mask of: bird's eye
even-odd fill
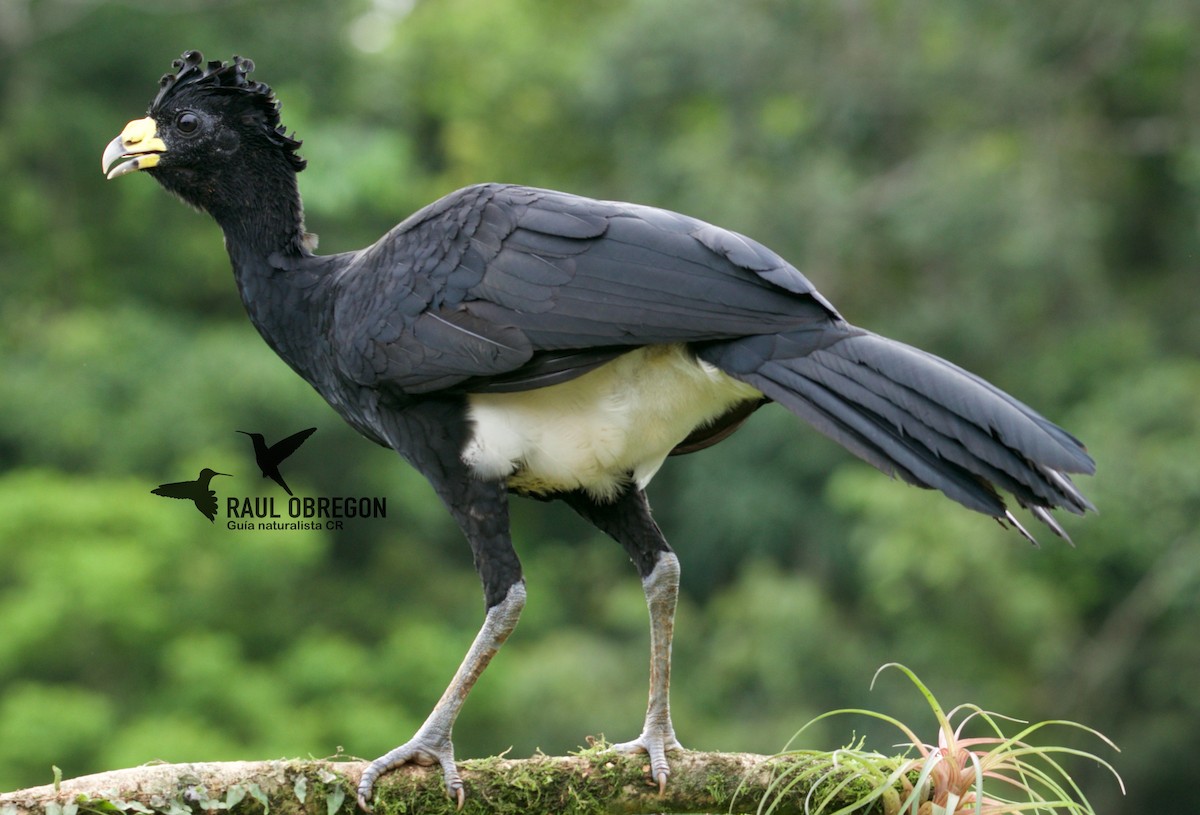
[[[200,122],[199,116],[189,111],[184,111],[177,115],[175,122],[175,126],[178,131],[186,135],[194,133],[198,129]]]

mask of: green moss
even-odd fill
[[[496,813],[500,815],[522,815],[534,811],[554,812],[563,815],[592,815],[609,811],[613,799],[629,790],[636,790],[649,787],[642,761],[637,757],[618,756],[602,749],[591,748],[578,753],[572,762],[538,758],[517,762],[496,758],[464,761],[459,764],[468,790],[463,815],[474,813]],[[440,784],[418,783],[410,776],[395,783],[382,783],[377,810],[382,815],[397,813],[452,811],[454,804]]]
[[[834,754],[816,752],[778,756],[752,768],[745,755],[706,754],[702,774],[689,767],[684,756],[662,799],[647,773],[645,756],[616,754],[606,745],[593,745],[566,759],[541,755],[518,761],[499,756],[460,762],[467,793],[462,815],[526,815],[543,811],[557,815],[599,815],[613,811],[683,811],[701,801],[706,811],[803,811],[811,786],[816,785],[812,801],[819,803],[828,795],[823,810],[870,813],[895,812],[887,808],[872,782],[879,774],[857,772],[844,757],[835,769]],[[59,810],[59,815],[196,815],[200,813],[239,815],[356,815],[356,790],[345,774],[327,764],[295,761],[272,763],[251,782],[233,785],[219,794],[204,787],[199,778],[182,776],[142,801],[80,798]],[[447,794],[440,771],[423,768],[399,768],[380,779],[374,804],[377,815],[456,815],[455,801]],[[763,796],[763,772],[772,778],[767,794]],[[884,776],[891,770],[879,764]],[[855,810],[862,799],[870,802]]]

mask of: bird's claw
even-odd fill
[[[357,789],[357,801],[359,809],[366,813],[372,813],[370,802],[375,782],[384,773],[403,764],[416,764],[422,766],[441,765],[447,792],[456,802],[456,810],[461,810],[465,803],[465,787],[454,760],[452,744],[448,738],[434,739],[419,735],[371,762],[363,773]]]
[[[684,749],[670,730],[663,732],[644,731],[637,739],[612,745],[610,749],[623,754],[646,753],[649,759],[650,770],[649,775],[657,783],[660,795],[665,793],[667,781],[670,774],[670,768],[666,758],[667,751]]]

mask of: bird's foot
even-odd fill
[[[680,750],[684,749],[676,738],[672,728],[668,724],[666,728],[647,729],[637,738],[631,741],[611,745],[612,750],[624,754],[644,753],[648,755],[650,768],[650,778],[658,784],[660,794],[664,793],[670,772],[670,768],[665,755],[667,751]]]
[[[371,762],[361,776],[357,791],[358,806],[363,812],[372,813],[370,802],[375,782],[382,774],[398,766],[409,763],[424,766],[441,765],[447,792],[457,802],[457,809],[461,810],[465,801],[464,785],[454,760],[453,747],[448,735],[439,737],[418,732],[414,738]]]

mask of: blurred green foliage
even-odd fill
[[[1097,767],[1072,767],[1099,812],[1192,812],[1189,757],[1200,748],[1200,319],[1195,315],[1200,214],[1200,5],[1183,0],[966,3],[679,0],[235,0],[165,4],[141,0],[6,0],[0,7],[0,650],[0,789],[49,782],[51,763],[72,775],[144,762],[381,752],[406,738],[438,696],[481,619],[469,553],[426,485],[391,454],[358,438],[264,346],[242,315],[215,225],[171,201],[147,178],[105,183],[97,162],[106,142],[146,107],[157,78],[183,49],[254,57],[312,163],[301,179],[311,227],[331,252],[366,245],[412,210],[463,183],[512,180],[679,209],[752,235],[790,257],[853,321],[942,354],[1000,384],[1087,440],[1101,471],[1085,485],[1103,514],[1067,524],[1079,548],[1051,541],[1041,550],[940,498],[891,483],[777,410],[765,410],[729,443],[664,467],[650,494],[684,565],[673,698],[680,738],[692,748],[775,751],[813,714],[864,705],[922,722],[920,703],[899,680],[866,690],[875,667],[895,659],[914,669],[944,701],[966,701],[1032,719],[1074,717],[1118,742],[1129,799]],[[569,750],[590,733],[625,739],[640,726],[645,691],[646,619],[639,585],[618,549],[558,507],[517,501],[513,527],[529,575],[530,605],[519,629],[473,695],[455,733],[460,756]],[[208,466],[234,473],[240,494],[271,495],[238,428],[278,437],[315,424],[319,429],[286,471],[299,495],[386,495],[388,520],[349,524],[343,532],[233,532],[148,491]],[[826,727],[813,747],[846,744],[850,734]]]

